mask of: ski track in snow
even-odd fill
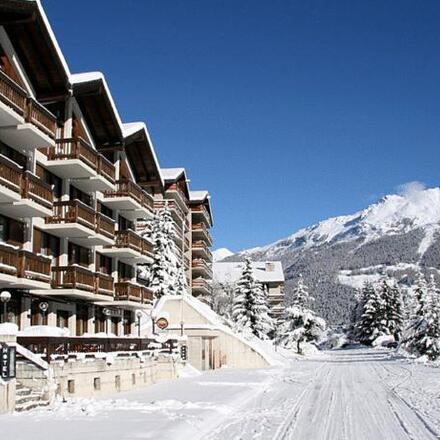
[[[301,360],[291,361],[290,366],[255,370],[242,370],[224,369],[205,373],[199,376],[164,382],[136,392],[119,394],[113,398],[85,399],[72,400],[65,404],[59,403],[54,410],[38,410],[27,413],[0,417],[0,425],[4,436],[15,440],[56,438],[71,439],[104,439],[219,440],[421,440],[440,439],[440,369],[411,363],[395,357],[387,350],[357,348],[329,351]]]

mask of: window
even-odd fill
[[[134,230],[134,223],[131,221],[120,215],[118,217],[118,225],[119,231],[129,230],[128,229]]]
[[[18,221],[5,216],[0,215],[0,241],[16,245],[22,245],[24,241],[24,224]]]
[[[134,276],[133,267],[128,265],[121,262],[118,262],[118,280],[121,281],[127,281],[131,280]]]
[[[84,267],[88,267],[91,262],[91,251],[88,249],[73,243],[69,242],[68,249],[68,260],[69,264],[76,264],[80,265]]]
[[[110,218],[113,218],[113,210],[104,205],[99,202],[98,203],[98,212],[99,212]]]
[[[33,248],[33,252],[37,253],[54,258],[58,258],[60,255],[60,240],[59,238],[40,230],[34,227]]]
[[[97,259],[97,267],[99,272],[104,274],[111,275],[112,271],[112,258],[107,256],[102,255],[98,253],[96,253]]]
[[[16,150],[12,148],[0,141],[0,154],[11,160],[21,167],[26,168],[27,161],[26,156],[23,155]]]
[[[44,182],[51,186],[53,190],[55,198],[60,198],[62,194],[62,182],[61,178],[60,178],[44,168],[40,164],[36,164],[36,175]]]
[[[92,200],[91,196],[85,193],[72,185],[70,187],[70,200],[78,200],[89,206],[92,206]]]

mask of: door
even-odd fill
[[[57,313],[57,327],[62,328],[68,328],[68,326],[69,312],[64,310],[58,310]]]
[[[83,334],[88,332],[88,307],[83,305],[77,305],[76,322],[76,335],[78,336],[82,336]]]

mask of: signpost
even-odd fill
[[[5,344],[0,344],[0,377],[3,379],[10,379],[15,378],[16,374],[16,347],[9,346]]]

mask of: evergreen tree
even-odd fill
[[[388,334],[393,336],[397,342],[400,339],[403,327],[403,309],[400,291],[395,282],[385,279],[380,283],[381,295],[383,302],[383,310],[385,322],[385,326]]]
[[[184,274],[177,257],[177,250],[173,239],[174,233],[174,224],[169,207],[167,206],[157,211],[152,219],[143,222],[140,234],[146,238],[153,242],[153,262],[148,265],[139,265],[137,272],[138,280],[153,290],[155,298],[159,298],[166,295],[180,294],[186,290],[186,283]]]
[[[274,326],[272,319],[269,314],[269,309],[267,303],[267,298],[261,284],[256,281],[253,274],[252,264],[250,259],[246,259],[241,277],[237,282],[234,292],[233,302],[231,314],[233,320],[240,331],[252,333],[261,339],[267,339],[269,333],[273,330]]]
[[[293,304],[286,309],[284,322],[282,323],[277,331],[277,343],[287,348],[292,348],[295,346],[298,353],[302,353],[301,343],[316,341],[326,326],[325,321],[308,308],[310,303],[313,299],[309,294],[301,275],[293,292]]]
[[[403,345],[409,352],[418,356],[425,355],[430,359],[434,360],[440,357],[440,292],[436,285],[434,277],[432,275],[428,286],[425,280],[419,277],[414,292],[415,293],[416,305],[413,317],[406,332]]]
[[[373,286],[371,282],[366,282],[363,287],[362,292],[362,300],[363,302],[362,313],[356,325],[356,336],[359,341],[365,344],[370,345],[377,337],[388,334],[384,317],[384,303],[379,290]]]

